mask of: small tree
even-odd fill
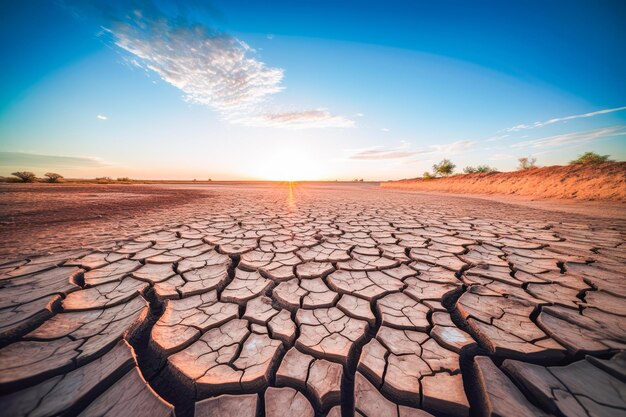
[[[580,155],[577,159],[570,161],[570,164],[590,164],[608,162],[615,162],[609,159],[610,155],[600,155],[596,153],[592,152],[585,152],[584,154]]]
[[[533,169],[537,168],[536,163],[536,158],[532,157],[528,156],[530,157],[523,157],[518,159],[519,163],[518,168],[518,170],[526,170]]]
[[[43,175],[46,177],[47,177],[46,182],[52,183],[56,183],[60,181],[59,180],[64,178],[63,176],[57,173],[50,173],[50,172]]]
[[[447,159],[443,159],[440,163],[436,164],[433,165],[433,170],[435,175],[445,176],[446,177],[452,174],[454,170],[457,166],[451,162],[451,161]]]
[[[36,177],[34,173],[27,171],[20,171],[10,174],[12,175],[19,178],[22,182],[29,183],[31,183],[35,181]]]

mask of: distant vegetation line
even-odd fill
[[[86,183],[109,184],[135,184],[168,182],[175,183],[213,183],[214,181],[210,178],[206,180],[137,180],[126,177],[119,177],[115,179],[111,177],[97,177],[93,179],[67,179],[61,174],[50,172],[45,173],[43,177],[37,177],[35,173],[28,171],[18,171],[11,174],[13,177],[4,177],[0,176],[0,182],[43,183]],[[456,165],[450,160],[445,158],[441,161],[433,165],[433,173],[427,171],[423,173],[422,179],[430,179],[448,177],[452,175],[463,175],[459,173],[455,173]],[[576,159],[569,162],[570,165],[575,164],[591,164],[616,162],[609,159],[610,155],[600,155],[593,152],[585,152]],[[536,158],[530,156],[518,158],[518,165],[517,170],[521,171],[539,168],[538,167]],[[471,166],[467,166],[463,168],[463,174],[486,173],[496,173],[500,171],[487,165],[479,165],[475,167]],[[366,181],[362,178],[356,178],[350,181],[266,181],[262,180],[242,181],[215,181],[218,182],[317,182],[381,182],[379,181]]]
[[[432,179],[440,177],[448,177],[451,175],[461,175],[454,173],[456,166],[451,160],[445,158],[441,161],[433,165],[433,174],[427,171],[423,173],[422,178],[427,179]],[[576,159],[569,162],[569,165],[580,165],[602,163],[610,163],[616,161],[610,160],[610,155],[602,155],[592,152],[585,152]],[[518,159],[517,171],[521,171],[535,169],[539,167],[536,163],[536,158],[531,156],[527,157],[522,157]],[[463,174],[486,173],[496,173],[500,171],[487,165],[479,165],[475,167],[471,166],[467,166],[463,168]]]

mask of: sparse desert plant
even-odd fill
[[[131,181],[129,177],[118,177],[117,180],[119,182],[129,182]]]
[[[526,170],[533,169],[537,168],[536,163],[536,158],[532,157],[528,156],[530,157],[523,157],[518,159],[519,164],[517,169],[520,170]]]
[[[111,177],[96,177],[95,179],[97,183],[104,184],[110,183],[113,181]]]
[[[30,183],[34,182],[36,179],[36,177],[34,173],[27,171],[20,171],[10,174],[18,178],[23,182]]]
[[[433,171],[435,175],[443,176],[447,177],[447,176],[451,175],[456,167],[456,165],[451,161],[447,159],[443,159],[442,161],[437,164],[433,164]]]
[[[570,164],[589,164],[609,162],[615,162],[609,159],[610,155],[600,155],[596,153],[592,152],[585,152],[584,154],[580,155],[577,159],[570,161]]]
[[[487,165],[479,165],[476,167],[468,166],[463,169],[463,170],[465,174],[478,173],[484,173],[497,172],[497,170]]]
[[[435,178],[430,172],[426,171],[423,174],[423,179],[431,179]]]
[[[497,169],[494,168],[487,165],[480,165],[475,169],[480,173],[485,173],[498,172]]]
[[[56,183],[60,181],[59,180],[64,178],[63,176],[57,173],[48,172],[43,175],[46,177],[46,182],[52,183]]]

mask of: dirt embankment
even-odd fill
[[[433,179],[412,179],[381,183],[381,187],[421,191],[437,191],[458,193],[519,195],[536,198],[552,198],[590,200],[604,200],[626,202],[626,162],[583,165],[554,166],[523,171],[492,173],[480,173]]]

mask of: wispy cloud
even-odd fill
[[[406,159],[418,155],[424,155],[437,154],[450,155],[471,149],[475,146],[476,142],[466,140],[462,140],[451,143],[439,145],[432,145],[427,149],[412,149],[408,142],[403,141],[401,146],[391,148],[379,146],[358,150],[350,155],[348,159],[370,160]]]
[[[109,166],[112,165],[98,158],[90,157],[61,156],[57,155],[46,155],[21,152],[0,152],[0,166],[7,167],[20,167],[24,169],[33,169],[42,168],[46,169],[59,168],[93,168]]]
[[[515,148],[540,148],[553,147],[562,145],[584,143],[593,141],[608,137],[622,135],[626,135],[626,126],[614,126],[610,127],[584,131],[574,132],[537,139],[519,142],[511,146]]]
[[[358,150],[350,155],[348,159],[363,160],[380,160],[403,159],[412,157],[416,155],[433,153],[433,150],[417,150],[411,149],[410,143],[402,141],[402,145],[395,147],[387,147],[379,146]]]
[[[492,142],[501,140],[506,138],[510,136],[509,134],[505,134],[503,135],[499,135],[493,136],[485,140],[485,142]]]
[[[475,141],[464,140],[460,140],[452,143],[439,145],[431,145],[431,147],[438,152],[448,154],[454,154],[459,152],[468,150],[474,147],[476,143]]]
[[[349,157],[350,159],[365,160],[380,160],[397,159],[406,158],[420,154],[428,153],[431,151],[417,150],[405,150],[383,149],[369,149],[367,150],[363,150],[354,154]]]
[[[259,103],[269,96],[282,90],[283,69],[271,68],[250,55],[254,52],[247,44],[230,36],[213,32],[202,26],[176,26],[165,19],[154,20],[143,18],[139,13],[131,21],[114,23],[110,29],[115,38],[115,44],[137,58],[137,64],[156,73],[165,81],[185,93],[185,100],[210,106],[218,111],[227,112],[238,111]]]
[[[96,117],[98,118],[96,119],[103,120],[108,120],[108,117],[103,115],[98,114]]]
[[[129,62],[157,75],[164,81],[183,92],[185,100],[210,107],[221,114],[224,119],[232,123],[254,124],[260,126],[283,127],[351,127],[355,124],[346,117],[334,115],[327,111],[311,110],[282,113],[271,110],[270,102],[272,97],[283,90],[284,69],[267,65],[259,59],[257,52],[244,41],[201,24],[190,22],[183,18],[166,16],[153,5],[149,5],[148,12],[138,9],[115,18],[108,17],[104,30],[112,35],[114,44],[129,54]]]
[[[506,129],[503,131],[510,132],[514,132],[526,129],[531,129],[538,128],[557,123],[576,119],[593,117],[595,116],[621,111],[626,110],[626,106],[622,106],[622,107],[607,109],[581,114],[557,118],[550,119],[545,121],[535,122],[531,124],[520,124]]]
[[[330,112],[324,109],[318,109],[316,110],[300,111],[276,113],[268,113],[255,116],[246,116],[239,120],[240,123],[252,126],[279,127],[284,127],[297,129],[310,128],[324,128],[328,127],[343,128],[354,127],[355,123],[354,121],[345,117],[331,114]]]
[[[498,161],[511,160],[516,158],[516,156],[510,154],[496,153],[498,154],[494,154],[487,159],[494,161]]]

